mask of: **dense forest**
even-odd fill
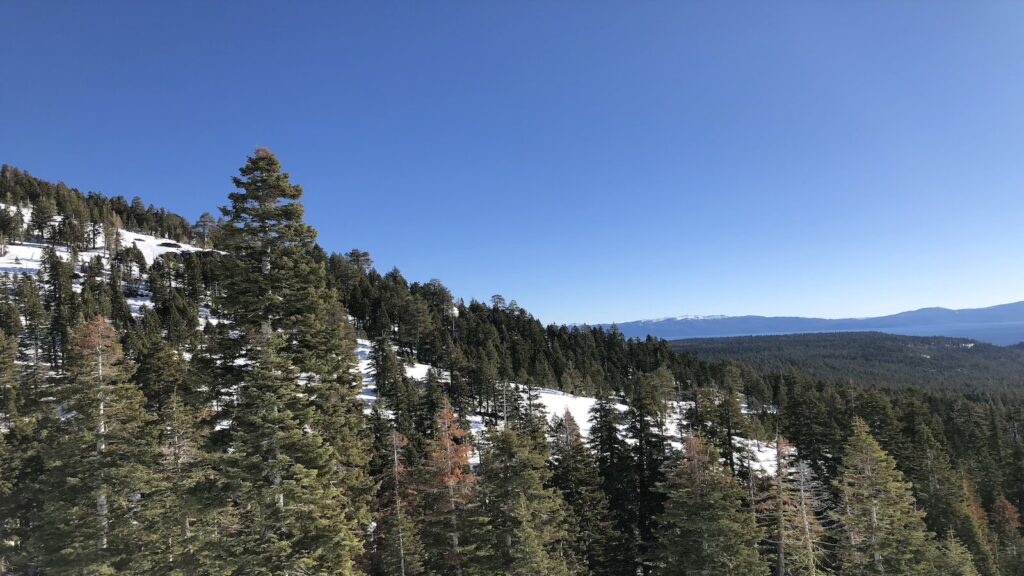
[[[935,387],[924,375],[908,381],[902,360],[867,373],[852,361],[823,373],[811,353],[795,353],[791,363],[764,364],[752,353],[710,358],[674,351],[664,340],[627,340],[615,329],[544,325],[516,303],[496,295],[488,302],[458,300],[440,281],[408,282],[396,268],[381,274],[364,251],[326,253],[303,218],[302,189],[291,182],[274,155],[260,148],[242,166],[218,218],[206,213],[195,224],[164,210],[44,182],[6,165],[0,175],[0,574],[337,575],[851,575],[1011,575],[1024,573],[1020,509],[1024,504],[1024,397],[1016,386],[988,386],[981,370]],[[594,400],[586,421],[546,412],[538,397],[547,388]],[[365,401],[356,349],[368,345],[373,401]],[[128,233],[157,236],[162,253],[150,261]],[[38,268],[15,262],[25,250],[39,250]],[[430,365],[424,378],[409,377],[406,365]],[[768,467],[751,448],[768,448]]]
[[[690,339],[669,341],[672,350],[706,359],[728,359],[744,363],[762,373],[784,373],[796,367],[816,378],[832,381],[853,381],[864,386],[1011,392],[1024,389],[1024,346],[1019,345],[1003,347],[961,338],[905,336],[872,332],[840,332],[830,333]]]

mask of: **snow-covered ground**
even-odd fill
[[[596,403],[596,398],[575,395],[552,389],[534,389],[535,393],[549,420],[568,411],[577,423],[583,436],[588,438],[591,427],[590,412]],[[734,442],[739,451],[741,459],[749,459],[752,469],[767,475],[774,475],[776,468],[775,448],[773,443],[767,443],[740,437],[734,437]],[[363,387],[358,397],[369,405],[377,401],[377,392],[370,356],[370,341],[361,339],[357,343],[358,370],[362,377]],[[682,448],[681,432],[686,413],[692,406],[692,402],[672,402],[670,406],[670,413],[663,431],[668,437],[673,448],[678,450]],[[404,365],[407,377],[422,382],[430,369],[429,365],[416,363]],[[475,438],[481,439],[486,426],[481,415],[471,415],[467,418]],[[474,464],[479,463],[479,454],[474,454],[471,459]],[[626,412],[627,406],[621,403],[616,406],[621,411]]]
[[[133,246],[139,249],[149,267],[161,256],[168,253],[181,253],[204,250],[204,249],[172,240],[120,229],[118,236],[121,246],[126,248]],[[42,257],[47,244],[30,242],[9,243],[6,255],[0,256],[0,274],[38,274],[42,266]],[[106,262],[107,254],[103,247],[105,242],[101,232],[96,242],[97,248],[79,252],[78,262],[86,262],[97,256],[101,256]],[[143,296],[128,298],[128,303],[133,314],[139,314],[142,307],[151,305],[150,298]],[[66,260],[70,258],[70,253],[66,246],[55,246],[57,255]],[[31,218],[31,207],[20,207],[25,223]],[[15,210],[12,206],[0,204],[0,209]],[[55,218],[55,224],[60,218]]]

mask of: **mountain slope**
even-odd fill
[[[776,335],[821,332],[862,332],[873,331],[912,336],[941,336],[967,338],[998,345],[1009,345],[1024,341],[1024,301],[976,309],[925,308],[881,317],[834,319],[796,317],[737,316],[681,317],[627,322],[616,325],[625,336],[643,338],[649,335],[669,340],[693,338]]]

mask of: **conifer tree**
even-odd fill
[[[154,570],[164,567],[171,567],[183,574],[198,574],[204,560],[200,557],[205,544],[211,537],[211,524],[202,517],[202,498],[199,493],[209,472],[208,459],[202,451],[205,431],[202,420],[205,396],[200,390],[200,380],[180,351],[176,350],[157,333],[136,338],[138,365],[133,380],[146,397],[147,412],[155,418],[160,454],[154,466],[154,479],[148,495],[147,514],[149,521],[156,528],[150,536],[150,544],[137,560],[139,567],[145,562]],[[143,324],[156,316],[147,309]]]
[[[128,574],[133,569],[140,531],[153,528],[140,523],[145,505],[144,497],[153,481],[151,468],[156,456],[156,444],[149,417],[144,411],[144,396],[129,380],[132,369],[125,361],[114,330],[104,318],[98,316],[74,330],[69,347],[68,370],[57,390],[58,412],[49,418],[50,436],[44,453],[48,494],[40,523],[35,528],[34,537],[41,538],[42,567],[48,574]]]
[[[929,428],[916,419],[910,425],[914,449],[909,451],[902,461],[909,477],[913,479],[918,502],[927,511],[926,524],[934,533],[943,534],[950,533],[967,547],[979,572],[985,576],[996,576],[1000,573],[992,551],[986,520],[978,518],[975,512],[984,513],[979,503],[974,503],[973,486],[953,469],[946,452]]]
[[[937,564],[941,574],[952,576],[981,576],[976,568],[972,556],[966,547],[950,533],[943,540],[939,548],[939,557]]]
[[[13,557],[16,553],[17,511],[16,503],[12,500],[21,464],[21,456],[17,452],[17,442],[12,431],[20,419],[20,406],[18,372],[16,365],[16,341],[0,331],[0,574],[6,574],[13,564]]]
[[[894,460],[885,453],[870,434],[863,420],[855,419],[852,433],[843,456],[839,477],[834,484],[842,503],[834,515],[841,529],[839,554],[842,574],[853,576],[880,576],[884,574],[923,575],[935,573],[935,549],[932,537],[925,529],[924,514],[916,508],[910,484],[905,481]]]
[[[1021,525],[1020,514],[1017,508],[1004,497],[999,497],[992,512],[992,524],[997,542],[997,560],[998,564],[1005,575],[1018,574],[1024,572],[1024,538],[1021,534]]]
[[[44,379],[44,351],[46,347],[49,318],[40,298],[40,287],[34,279],[26,274],[20,277],[16,289],[16,299],[21,316],[24,320],[22,333],[19,339],[19,359],[30,368],[24,373],[31,380],[30,387],[35,388]]]
[[[558,492],[546,487],[551,477],[546,465],[547,454],[538,452],[535,443],[521,437],[515,430],[499,430],[489,432],[487,449],[482,459],[480,491],[480,516],[477,528],[478,548],[469,573],[505,576],[530,576],[539,574],[562,576],[584,573],[573,553],[576,545],[567,522],[568,512],[565,504]]]
[[[766,521],[768,537],[774,552],[774,575],[779,576],[824,576],[831,573],[826,564],[826,531],[821,520],[825,513],[825,489],[817,482],[809,465],[799,459],[781,436],[776,439],[776,472],[769,485],[766,497],[757,502],[758,514]]]
[[[622,551],[618,549],[622,539],[615,530],[594,457],[584,442],[578,426],[567,409],[563,415],[554,419],[551,428],[551,452],[552,486],[560,492],[568,505],[578,534],[577,544],[587,566],[593,574],[610,574],[614,572],[615,557]]]
[[[591,411],[591,427],[588,441],[594,454],[596,467],[601,486],[607,498],[616,530],[622,539],[616,555],[612,557],[608,573],[618,576],[634,576],[637,571],[636,501],[631,490],[630,483],[624,480],[629,478],[632,470],[632,459],[629,447],[619,431],[626,425],[623,416],[610,393],[604,390],[599,395]]]
[[[279,334],[257,335],[250,337],[250,346],[242,351],[249,362],[240,368],[237,402],[230,412],[229,450],[220,456],[219,468],[222,481],[224,508],[216,511],[221,524],[217,555],[227,563],[219,569],[234,573],[258,574],[353,573],[355,557],[360,543],[351,524],[336,454],[320,435],[309,431],[314,412],[299,386],[297,370],[284,358]]]
[[[659,522],[661,537],[656,558],[659,576],[767,576],[769,566],[760,558],[757,546],[763,535],[753,516],[742,508],[743,491],[728,471],[723,467],[717,450],[698,436],[691,436],[686,441],[682,458],[662,487],[667,497]]]
[[[45,399],[51,397],[52,391],[45,383],[46,375],[35,355],[31,355],[31,345],[25,342],[31,333],[22,332],[17,356],[24,359],[20,367],[16,366],[9,347],[0,352],[0,380],[8,392],[0,409],[5,425],[0,433],[3,453],[0,475],[0,537],[8,568],[13,573],[31,573],[38,570],[42,539],[36,536],[36,528],[42,520],[40,512],[42,504],[50,497],[44,479],[46,475],[42,451],[47,440],[46,431],[40,424],[53,412],[53,405]],[[38,293],[34,293],[35,303],[38,304]],[[7,339],[8,345],[13,344],[13,339]]]
[[[427,547],[427,565],[433,574],[460,576],[465,573],[466,560],[469,544],[466,534],[468,530],[466,524],[476,495],[477,479],[470,465],[470,456],[473,450],[468,432],[461,427],[449,402],[444,398],[435,420],[433,438],[428,444],[420,506],[423,516],[423,540]]]
[[[41,241],[46,241],[50,236],[49,232],[52,227],[52,222],[57,213],[57,207],[53,197],[48,196],[42,196],[34,203],[29,225],[30,229],[34,230]]]
[[[234,180],[238,190],[230,195],[221,236],[224,251],[221,294],[216,303],[222,317],[231,324],[232,331],[220,331],[215,347],[222,358],[220,391],[225,409],[220,419],[231,423],[220,437],[227,450],[221,455],[224,497],[229,506],[218,514],[226,526],[220,544],[229,550],[231,569],[263,574],[353,573],[369,519],[366,501],[370,486],[365,471],[369,452],[364,417],[356,396],[354,345],[343,314],[330,304],[337,299],[327,288],[323,262],[314,257],[315,231],[302,221],[301,188],[291,184],[274,155],[260,148]]]
[[[389,425],[382,430],[384,436],[378,443],[383,450],[382,459],[385,465],[380,475],[373,538],[372,561],[372,573],[376,576],[418,576],[424,574],[424,552],[416,522],[416,514],[412,505],[417,497],[402,453],[406,444],[406,439]]]
[[[50,321],[47,333],[46,351],[51,364],[55,368],[63,365],[70,334],[78,319],[77,301],[72,282],[73,268],[72,264],[61,259],[52,247],[46,247],[43,256],[43,272],[45,292],[44,304]]]
[[[629,476],[618,481],[629,482],[636,504],[636,534],[641,573],[645,575],[651,573],[649,562],[654,554],[657,526],[656,520],[662,509],[664,496],[657,486],[665,480],[664,465],[668,458],[668,444],[665,435],[665,424],[668,413],[667,401],[673,389],[673,378],[670,372],[664,368],[653,373],[643,375],[636,379],[626,414],[626,436],[631,441],[633,458]]]

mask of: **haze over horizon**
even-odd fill
[[[183,2],[173,7],[124,3],[7,6],[9,27],[0,45],[12,58],[0,82],[0,104],[6,112],[0,136],[0,161],[83,190],[140,197],[193,219],[224,204],[234,175],[255,146],[269,146],[304,190],[308,216],[327,251],[368,250],[383,271],[397,265],[410,280],[442,279],[457,296],[485,300],[497,292],[517,301],[545,322],[594,323],[704,314],[841,318],[878,316],[927,307],[974,308],[1019,301],[1024,284],[1023,169],[1018,158],[1024,142],[1024,37],[1018,33],[1024,4],[744,4],[743,9],[710,5],[594,3],[586,12],[544,2],[502,6],[452,2],[419,6],[329,5],[297,15],[278,3],[239,5]]]

